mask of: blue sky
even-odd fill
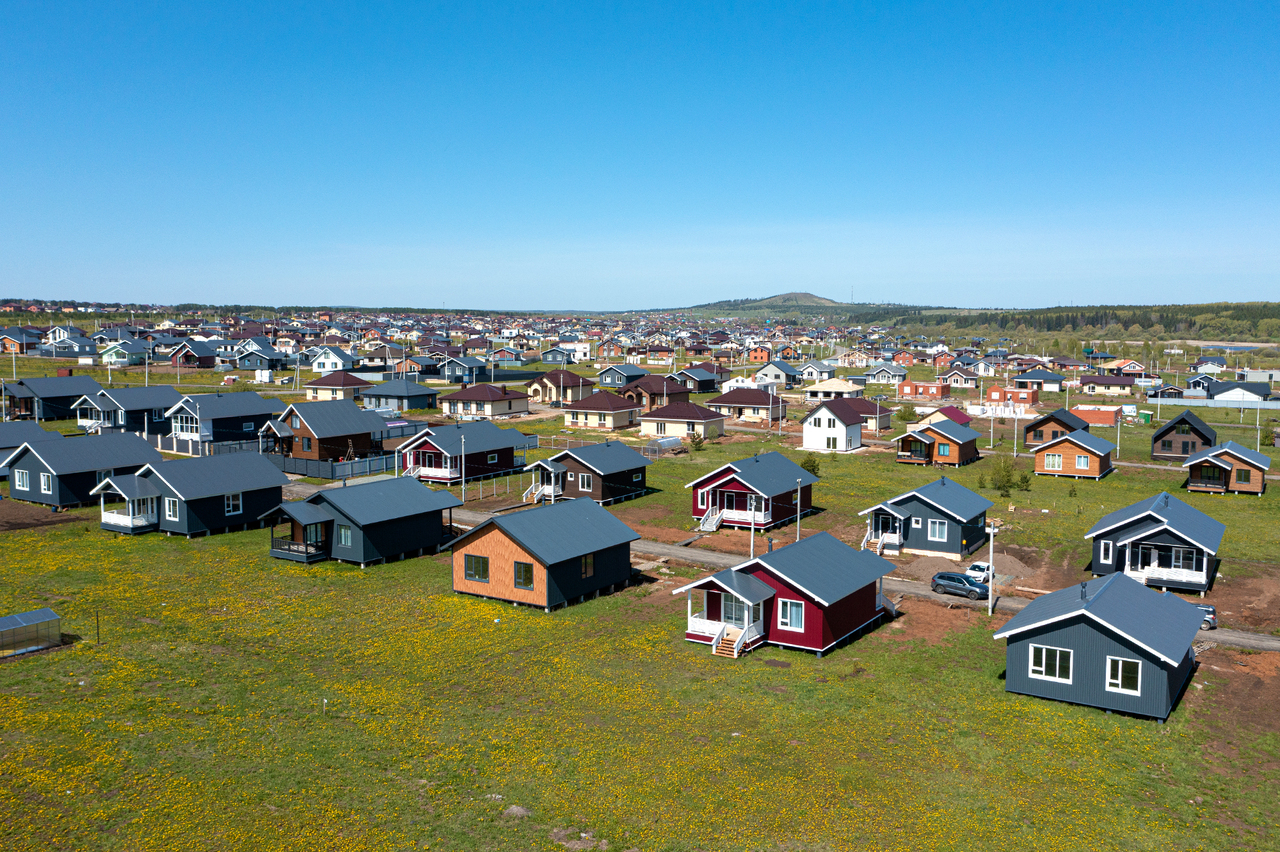
[[[1274,4],[764,4],[349,4],[11,3],[0,13],[0,297],[599,310],[674,306],[803,290],[842,300],[992,306],[1276,299],[1280,282],[1280,6]]]

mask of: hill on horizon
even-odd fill
[[[699,309],[713,309],[718,307],[731,308],[749,308],[790,307],[804,306],[809,307],[847,307],[847,304],[806,292],[791,292],[758,299],[725,300],[693,306]]]

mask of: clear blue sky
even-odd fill
[[[1280,299],[1280,4],[1010,4],[1006,6],[851,4],[299,4],[70,3],[0,3],[0,297],[566,309],[658,308],[804,289],[833,298],[974,306]]]

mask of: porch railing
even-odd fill
[[[131,528],[146,526],[157,523],[157,515],[131,515],[126,512],[101,511],[101,522],[115,526]]]
[[[279,538],[273,536],[271,540],[271,550],[308,556],[323,554],[323,550],[320,545],[306,542],[298,542],[291,539]]]
[[[1226,490],[1227,483],[1225,479],[1216,479],[1190,478],[1188,483],[1189,487],[1212,488]]]
[[[687,631],[691,633],[696,633],[702,635],[714,636],[725,627],[723,622],[709,620],[705,618],[705,613],[700,613],[696,615],[689,617]]]

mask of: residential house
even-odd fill
[[[852,404],[855,400],[847,398],[837,398],[824,401],[807,414],[802,422],[802,448],[809,451],[846,453],[862,448],[862,431],[865,420]]]
[[[402,378],[397,378],[372,386],[363,392],[363,402],[367,408],[385,411],[400,412],[415,410],[437,409],[440,392],[436,389]]]
[[[161,455],[144,440],[136,435],[125,433],[59,440],[42,440],[25,442],[10,453],[0,466],[9,470],[11,498],[58,508],[68,508],[94,502],[93,489],[107,477],[125,473],[131,473],[144,465],[161,461]]]
[[[282,503],[262,516],[272,527],[270,555],[277,558],[309,563],[328,559],[362,565],[383,563],[437,552],[450,535],[452,509],[463,503],[447,491],[433,491],[411,477],[398,477],[348,487],[320,490],[305,500]],[[276,536],[276,527],[283,523],[288,527],[285,535]],[[444,520],[444,511],[450,512],[449,523]]]
[[[640,404],[648,411],[672,404],[689,402],[690,392],[686,387],[670,380],[663,376],[653,375],[646,375],[630,383],[619,390],[619,395]]]
[[[812,511],[811,491],[818,478],[778,452],[772,451],[726,464],[686,485],[691,490],[692,514],[704,531],[713,531],[721,526],[754,529],[766,529],[795,520]]]
[[[1135,380],[1130,376],[1094,375],[1094,374],[1080,376],[1082,392],[1092,395],[1131,395]]]
[[[515,429],[503,429],[490,421],[477,420],[469,422],[432,426],[409,439],[397,448],[405,474],[425,481],[452,484],[503,475],[519,472],[524,466],[524,450],[532,440]]]
[[[901,383],[897,386],[897,394],[898,398],[917,397],[928,399],[939,399],[949,397],[951,385],[945,382],[937,381],[913,381],[909,380]]]
[[[773,351],[770,347],[763,345],[757,345],[749,348],[746,353],[746,361],[749,363],[756,363],[765,364],[774,359]]]
[[[477,384],[439,398],[444,413],[466,420],[479,419],[499,419],[524,415],[529,413],[529,395],[510,388],[505,385],[497,386],[486,384]]]
[[[907,370],[895,364],[881,364],[869,368],[864,377],[867,383],[898,385],[907,377]]]
[[[1052,438],[1048,438],[1034,448],[1034,472],[1038,475],[1048,475],[1081,478],[1101,479],[1113,470],[1111,455],[1117,445],[1101,437],[1090,434],[1087,430],[1082,429]]]
[[[804,381],[816,383],[834,379],[836,374],[836,368],[821,361],[811,360],[802,366],[800,369],[801,376]]]
[[[638,425],[640,413],[644,410],[642,404],[606,391],[598,391],[592,395],[564,407],[565,426],[575,427],[614,430]]]
[[[916,425],[927,425],[945,419],[963,426],[969,426],[972,422],[973,418],[955,406],[949,405],[941,407],[919,419]]]
[[[965,389],[977,389],[980,384],[980,378],[977,373],[962,367],[953,366],[940,374],[938,380],[950,385],[954,389],[960,388]]]
[[[27,443],[36,443],[51,440],[61,440],[64,436],[59,432],[46,430],[38,424],[32,421],[10,421],[0,423],[0,458],[8,457],[15,449]],[[0,478],[8,477],[9,473],[8,469],[0,466]]]
[[[99,390],[96,394],[82,396],[75,404],[77,422],[89,432],[125,431],[148,435],[168,435],[172,427],[165,412],[181,400],[181,394],[172,386],[158,385],[154,386],[115,388]]]
[[[99,353],[99,360],[101,364],[116,367],[124,367],[144,364],[151,355],[151,345],[144,341],[128,339],[115,341],[103,345]]]
[[[986,512],[994,505],[988,499],[951,480],[943,477],[927,485],[904,493],[859,512],[859,516],[867,516],[867,530],[861,547],[881,553],[943,556],[950,559],[959,560],[979,550],[988,540]]]
[[[716,392],[720,388],[721,377],[719,373],[696,367],[690,367],[668,375],[667,379],[682,385],[694,393]]]
[[[1214,447],[1217,443],[1216,431],[1190,410],[1185,410],[1156,429],[1151,438],[1151,457],[1155,460],[1182,462],[1205,449]]]
[[[597,374],[600,386],[606,389],[620,389],[641,378],[650,375],[648,371],[643,368],[633,364],[620,364],[618,365],[608,365]]]
[[[1218,560],[1216,556],[1225,533],[1225,525],[1167,493],[1163,492],[1132,505],[1107,514],[1090,529],[1084,538],[1092,540],[1093,554],[1091,569],[1095,576],[1122,572],[1148,585],[1203,593],[1212,587],[1217,572]]]
[[[99,497],[101,510],[100,528],[113,532],[136,534],[157,531],[189,537],[262,526],[261,514],[281,503],[283,486],[290,480],[267,458],[252,451],[148,463],[132,473],[116,473],[104,479],[89,493]]]
[[[482,381],[488,381],[492,379],[492,374],[490,366],[487,362],[479,358],[471,356],[451,356],[444,359],[440,366],[440,375],[443,380],[450,383],[470,384]]]
[[[604,505],[641,496],[647,493],[646,469],[651,463],[647,458],[621,442],[609,440],[603,443],[565,450],[549,458],[528,464],[524,469],[533,473],[534,481],[523,497],[527,501],[535,502],[585,498]]]
[[[1037,405],[1039,401],[1039,391],[1032,389],[1021,389],[1014,387],[1004,387],[993,385],[984,391],[984,399],[988,405],[1025,407]]]
[[[829,379],[805,388],[805,399],[809,402],[819,402],[832,399],[861,397],[865,389],[845,379]]]
[[[189,339],[184,339],[169,353],[169,363],[176,369],[186,368],[195,369],[212,369],[217,363],[217,351],[205,342]]]
[[[464,533],[453,541],[453,588],[457,592],[542,608],[546,611],[626,586],[631,583],[630,544],[641,537],[591,499],[565,500],[489,519]]]
[[[893,410],[876,402],[863,398],[850,399],[851,404],[850,410],[855,411],[863,417],[865,424],[871,428],[874,434],[878,435],[884,431],[889,431],[892,427]]]
[[[315,402],[293,403],[276,419],[269,420],[259,431],[265,449],[291,458],[324,461],[351,460],[381,453],[380,438],[386,422],[375,413],[359,407],[351,400],[340,399]]]
[[[753,381],[758,382],[776,382],[784,389],[790,389],[802,383],[803,379],[801,374],[795,367],[782,361],[773,360],[769,362],[754,374]]]
[[[1064,376],[1042,369],[1033,369],[1017,375],[1013,378],[1014,388],[1024,390],[1032,390],[1048,392],[1061,392],[1063,388]]]
[[[356,367],[358,359],[344,348],[337,345],[323,345],[313,349],[310,363],[312,372],[323,374],[341,371],[348,372]]]
[[[1030,448],[1037,446],[1048,440],[1055,440],[1070,433],[1089,430],[1091,423],[1064,409],[1060,408],[1052,412],[1034,419],[1024,427],[1023,443],[1025,447]]]
[[[725,416],[692,402],[673,402],[642,414],[640,418],[640,435],[648,437],[672,437],[689,438],[695,436],[705,439],[715,438],[725,433]]]
[[[1221,445],[1206,447],[1191,455],[1181,466],[1188,469],[1187,490],[1211,493],[1237,493],[1262,495],[1266,488],[1266,477],[1271,461],[1268,456],[1237,444],[1229,440]]]
[[[897,445],[897,459],[898,463],[962,466],[978,460],[979,454],[976,443],[981,434],[969,427],[945,419],[925,425],[912,426],[907,433],[892,439]]]
[[[570,350],[556,346],[546,350],[542,351],[540,356],[543,363],[565,366],[575,363],[574,355]]]
[[[552,405],[573,403],[583,399],[590,395],[595,385],[594,381],[563,369],[553,369],[524,384],[528,388],[531,400]]]
[[[1032,600],[993,635],[1006,641],[1005,691],[1162,720],[1168,717],[1189,684],[1196,668],[1194,644],[1204,616],[1198,608],[1175,595],[1157,593],[1126,577],[1114,574],[1059,590]]]
[[[771,424],[787,419],[787,407],[784,399],[762,390],[741,388],[732,390],[706,401],[706,407],[730,419]]]
[[[1245,404],[1266,401],[1271,398],[1271,385],[1267,382],[1215,381],[1209,383],[1205,389],[1209,399],[1231,401]]]
[[[68,419],[74,416],[76,402],[82,397],[95,394],[103,388],[92,377],[69,375],[50,377],[22,378],[5,382],[3,390],[8,418],[13,419],[34,418],[35,421]]]
[[[306,383],[307,399],[311,401],[346,400],[359,401],[363,392],[367,389],[373,387],[373,383],[345,371],[333,371]]]
[[[263,425],[284,410],[285,405],[277,399],[263,397],[252,391],[228,392],[185,396],[164,413],[171,423],[171,434],[178,439],[215,443],[242,440],[253,440]]]
[[[819,657],[894,614],[893,606],[883,596],[881,579],[896,568],[889,560],[868,551],[856,550],[824,531],[673,590],[672,595],[687,595],[686,641],[710,645],[714,655],[736,658],[764,644],[813,652]]]

